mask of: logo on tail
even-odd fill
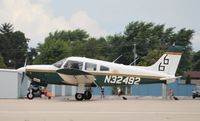
[[[163,62],[160,62],[159,66],[158,67],[158,71],[165,71],[165,66],[168,65],[170,60],[169,59],[168,57],[167,59],[168,53],[164,58]]]

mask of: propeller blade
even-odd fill
[[[27,60],[27,56],[25,59],[24,66],[25,70],[24,68],[24,72],[22,72],[21,85],[23,83],[25,75],[26,75],[26,70]]]
[[[21,85],[23,83],[25,75],[25,72],[22,72]]]

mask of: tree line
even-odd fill
[[[177,30],[173,27],[168,28],[163,24],[157,24],[149,22],[138,21],[134,22],[130,22],[125,28],[124,32],[104,37],[95,38],[90,36],[86,31],[81,29],[71,30],[67,31],[63,30],[52,32],[46,37],[44,43],[40,44],[35,48],[28,48],[29,39],[25,37],[24,33],[20,31],[14,31],[13,24],[7,23],[1,24],[0,31],[0,68],[18,68],[24,65],[25,58],[28,58],[28,64],[51,64],[63,58],[71,56],[78,56],[99,59],[109,61],[115,60],[118,56],[122,55],[122,57],[116,61],[116,63],[129,64],[134,60],[133,50],[135,43],[136,47],[137,58],[136,65],[148,66],[156,62],[166,49],[174,44],[184,46],[185,50],[181,59],[178,70],[177,74],[182,74],[190,70],[200,70],[200,51],[196,52],[192,52],[192,45],[190,41],[194,33],[193,30],[184,28]]]

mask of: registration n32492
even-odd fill
[[[129,84],[127,85],[140,84],[138,83],[142,80],[138,77],[130,77],[132,76],[128,77],[130,76],[127,77],[114,75],[107,75],[105,78],[104,83],[115,84],[124,84],[126,85]]]

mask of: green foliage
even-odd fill
[[[188,72],[186,71],[191,70],[192,64],[192,59],[191,52],[190,48],[189,50],[186,48],[182,55],[179,65],[177,70],[177,74],[180,74],[178,75],[183,74],[185,73],[183,72]]]
[[[89,35],[83,30],[76,29],[78,30],[70,31],[57,31],[53,33],[55,34],[50,33],[48,37],[45,39],[45,43],[40,45],[39,44],[38,51],[42,54],[38,56],[34,62],[34,63],[41,64],[43,63],[48,64],[53,63],[62,58],[70,56],[77,56],[88,57],[93,58],[106,60],[106,57],[103,55],[108,52],[105,50],[107,49],[103,49],[105,45],[106,46],[107,43],[105,39],[103,37],[98,39],[94,38],[89,38]],[[53,51],[59,51],[60,57],[57,55],[55,59],[54,55],[55,57],[55,52]],[[59,47],[62,45],[63,45],[63,47]],[[59,43],[62,42],[62,44]]]
[[[68,31],[61,30],[63,31],[56,31],[53,33],[49,33],[49,35],[45,40],[45,41],[55,39],[53,40],[58,40],[71,41],[69,42],[80,40],[78,41],[83,41],[87,39],[89,36],[86,31],[78,29],[77,29],[73,31],[70,30]]]
[[[25,56],[27,52],[28,44],[27,45],[28,40],[22,32],[18,31],[13,32],[13,25],[12,25],[8,23],[4,23],[6,24],[2,24],[0,28],[0,47],[0,52],[3,58],[4,58],[4,62],[8,68],[18,68],[24,65]]]
[[[84,47],[85,49],[85,57],[100,59],[105,59],[104,55],[105,51],[104,48],[104,44],[106,47],[106,43],[105,39],[102,38],[98,39],[93,38],[89,38],[85,43]]]
[[[192,38],[194,31],[192,30],[188,30],[184,28],[184,29],[179,30],[177,33],[178,34],[173,35],[175,36],[175,40],[172,39],[172,41],[173,41],[178,45],[184,46],[188,48],[186,49],[191,49],[191,44],[190,39]]]
[[[179,66],[177,72],[177,74],[182,74],[187,71],[190,70],[191,70],[192,64],[192,49],[191,45],[192,47],[190,40],[192,38],[194,31],[192,30],[187,30],[184,28],[185,29],[180,29],[182,30],[178,31],[178,33],[174,35],[175,37],[175,38],[174,42],[178,45],[184,46],[185,48],[185,49],[181,58]]]
[[[150,50],[147,55],[147,56],[142,57],[140,63],[137,65],[148,66],[149,66],[153,64],[161,57],[164,52],[157,49],[152,49],[154,50]]]
[[[13,32],[14,28],[12,24],[8,23],[3,23],[5,24],[1,24],[0,31],[0,32],[4,34]]]
[[[193,70],[196,71],[200,71],[200,60],[198,60],[194,66]]]
[[[113,46],[113,43],[117,44],[117,45],[113,47],[116,49],[117,54],[115,54],[115,58],[116,57],[122,54],[124,56],[123,57],[120,61],[125,64],[128,64],[134,60],[133,55],[133,49],[135,43],[136,45],[137,51],[137,55],[140,59],[138,61],[138,62],[145,59],[141,59],[142,57],[146,56],[149,52],[150,50],[157,49],[162,51],[169,47],[170,45],[169,41],[174,33],[173,30],[173,28],[169,28],[165,29],[164,26],[165,25],[156,25],[152,23],[148,23],[142,22],[136,21],[138,22],[132,22],[127,25],[123,36],[123,34],[114,35],[113,37],[109,37],[109,39]],[[147,62],[142,62],[145,63]]]
[[[191,84],[191,78],[189,74],[186,78],[186,84]]]
[[[0,54],[0,68],[6,68],[6,65],[4,63],[3,58]]]
[[[192,70],[196,71],[200,71],[200,51],[199,51],[195,53],[194,54],[192,62],[193,64]]]
[[[123,56],[115,62],[119,63],[128,64],[131,62],[132,59],[130,58],[133,57],[133,51],[132,53],[133,48],[133,44],[132,43],[128,44],[126,41],[124,36],[120,34],[112,36],[110,36],[108,37],[109,51],[108,50],[109,54],[108,56],[111,56],[109,57],[111,62],[112,61],[114,60],[121,55]]]
[[[138,22],[138,21],[136,22],[132,22],[127,25],[126,28],[125,33],[124,31],[125,37],[127,42],[125,42],[129,45],[132,44],[130,45],[136,44],[137,46],[137,53],[139,56],[143,56],[147,55],[148,51],[148,50],[153,49],[159,49],[161,45],[163,40],[162,40],[165,33],[164,26],[165,25],[155,25],[152,23]],[[168,33],[170,33],[169,30],[173,31],[173,29],[168,29]],[[166,39],[165,41],[167,41]]]
[[[147,54],[152,52],[150,51],[153,50],[164,51],[170,46],[174,44],[183,46],[186,48],[182,57],[178,70],[178,74],[182,74],[186,71],[190,69],[191,69],[191,61],[192,57],[191,56],[191,52],[192,52],[190,39],[192,38],[194,31],[192,30],[188,30],[184,28],[178,31],[179,32],[173,32],[174,28],[167,28],[166,29],[164,25],[156,25],[152,23],[138,22],[132,22],[127,25],[125,32],[125,37],[128,43],[128,45],[132,45],[133,43],[137,44],[137,53],[139,57],[143,57],[140,61],[142,60],[144,62],[140,62],[140,65],[147,65],[150,58],[150,62],[160,54]]]
[[[32,65],[33,61],[34,61],[38,54],[36,49],[34,48],[29,48],[29,52],[28,50],[26,57],[27,57],[27,65]]]
[[[45,44],[40,44],[38,48],[38,49],[40,53],[34,61],[33,63],[36,64],[51,64],[59,60],[69,56],[70,54],[71,56],[71,51],[67,43],[62,40],[49,40],[44,43]]]

